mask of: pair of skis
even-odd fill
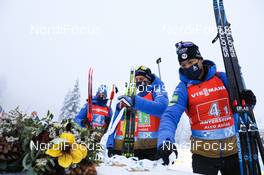
[[[233,43],[233,40],[231,31],[230,24],[227,20],[223,3],[223,0],[213,0],[213,4],[215,17],[218,33],[217,37],[212,41],[214,42],[219,39],[224,62],[226,72],[228,80],[228,89],[234,117],[236,128],[236,135],[237,141],[239,162],[241,175],[257,175],[261,174],[259,158],[258,159],[259,151],[262,159],[262,163],[264,163],[264,150],[259,133],[254,114],[252,106],[250,104],[246,104],[245,99],[241,99],[241,92],[246,89],[243,79],[238,60]]]
[[[90,122],[92,119],[92,93],[93,83],[92,85],[93,77],[93,68],[89,68],[88,77],[88,100],[87,100],[89,108],[88,109],[87,113],[87,117],[89,120]],[[118,93],[118,89],[113,83],[112,88],[112,90],[110,96],[110,103],[108,107],[109,107],[109,112],[110,112],[113,99],[114,99],[114,95]]]
[[[135,110],[131,108],[126,108],[124,112],[124,132],[125,130],[124,136],[124,140],[122,150],[122,155],[126,156],[127,157],[133,157],[134,155],[134,138],[136,118],[136,110]],[[135,77],[135,70],[133,67],[130,72],[130,80],[128,86],[126,83],[126,93],[124,93],[128,96],[135,96],[137,91]]]
[[[88,101],[87,99],[88,104],[87,117],[89,122],[88,122],[91,126],[92,120],[92,104],[93,106],[92,101],[92,89],[93,83],[92,85],[93,77],[93,69],[91,68],[89,68],[88,77]],[[90,127],[89,125],[88,127]]]

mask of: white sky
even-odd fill
[[[88,69],[91,65],[95,70],[94,84],[105,83],[109,85],[113,83],[122,86],[129,78],[129,70],[132,65],[145,65],[149,67],[157,74],[157,67],[155,60],[162,56],[161,73],[170,96],[178,82],[178,64],[174,44],[178,41],[192,41],[199,45],[202,54],[204,58],[213,60],[218,66],[218,70],[224,70],[219,43],[212,45],[211,41],[216,35],[216,30],[212,4],[212,0],[118,0],[99,0],[95,1],[87,0],[0,0],[0,87],[4,87],[4,91],[0,95],[0,104],[8,110],[19,105],[24,110],[28,112],[36,110],[43,116],[49,108],[56,115],[58,115],[65,95],[69,89],[73,87],[75,80],[79,77],[83,104],[87,95],[87,75]],[[262,73],[264,62],[262,58],[264,36],[263,31],[264,27],[263,20],[264,14],[263,10],[264,0],[225,0],[225,6],[228,18],[232,25],[233,35],[237,52],[247,86],[253,90],[257,96],[258,102],[255,108],[256,115],[259,120],[264,116],[262,109],[264,103],[263,82]],[[66,26],[67,31],[58,33],[55,28]],[[74,28],[84,32],[70,31]]]

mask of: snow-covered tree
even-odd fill
[[[66,95],[64,99],[63,107],[61,109],[61,113],[59,119],[60,121],[64,119],[68,119],[73,118],[77,115],[80,109],[80,97],[79,82],[80,81],[76,80],[73,90],[70,90]]]

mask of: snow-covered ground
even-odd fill
[[[120,160],[118,161],[111,161],[111,159],[109,164],[109,160],[107,160],[98,167],[97,166],[98,175],[106,175],[110,173],[111,171],[111,174],[120,175],[161,175],[159,174],[166,175],[172,175],[178,174],[185,175],[194,174],[192,173],[191,160],[191,154],[189,150],[187,149],[181,149],[183,150],[178,150],[179,154],[178,155],[178,159],[176,159],[174,164],[166,167],[162,165],[161,164],[162,160],[154,161],[144,160],[137,164],[141,165],[143,166],[138,166],[141,167],[145,167],[145,171],[141,170],[136,171],[132,171],[130,170],[136,167],[138,167],[133,162],[123,157],[116,157]],[[119,165],[122,163],[124,165]]]
[[[106,175],[110,174],[117,175],[173,175],[177,174],[184,175],[189,175],[194,173],[188,172],[190,173],[186,172],[182,167],[182,170],[180,170],[181,169],[179,165],[179,169],[179,170],[169,170],[164,167],[157,167],[153,169],[150,171],[134,172],[130,172],[123,167],[114,167],[103,165],[101,165],[101,166],[97,168],[98,174],[99,175]]]
[[[109,160],[105,160],[105,162],[101,164],[97,167],[98,175],[106,175],[110,174],[119,175],[173,175],[177,174],[182,175],[188,175],[193,174],[192,171],[192,155],[189,149],[179,149],[178,152],[178,157],[173,165],[170,165],[166,167],[162,165],[161,164],[162,160],[155,161],[143,160],[142,163],[146,169],[145,171],[131,171],[131,169],[136,166],[134,166],[127,159],[123,157],[124,158],[119,159],[119,163],[121,163],[124,165],[118,165],[112,166],[109,164]],[[262,171],[262,175],[264,175],[264,170],[261,159],[260,162]],[[113,162],[112,160],[112,164],[114,164],[118,162],[118,161]],[[220,171],[218,174],[221,175]]]

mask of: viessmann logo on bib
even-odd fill
[[[98,108],[94,108],[96,109],[93,109],[93,111],[106,113],[109,111],[102,109]]]
[[[224,87],[226,86],[219,86],[217,87],[209,88],[205,88],[200,91],[199,91],[190,95],[192,96],[190,97],[195,98],[201,96],[209,96],[210,94],[210,93],[219,91],[227,89]]]

